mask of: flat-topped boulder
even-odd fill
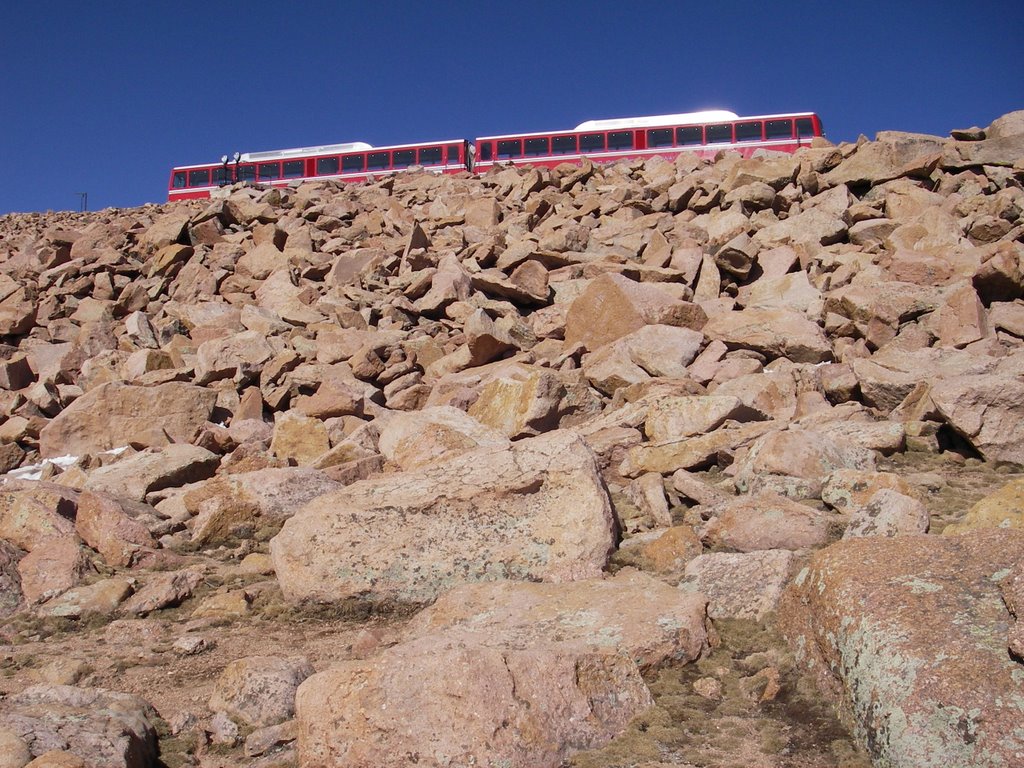
[[[503,579],[561,581],[596,577],[607,562],[614,543],[614,525],[607,493],[600,479],[594,455],[579,436],[567,431],[558,431],[505,446],[470,451],[431,466],[366,480],[312,500],[290,518],[271,543],[275,569],[285,596],[292,600],[336,601],[352,598],[425,602],[459,583]]]
[[[213,390],[181,382],[171,382],[152,387],[138,386],[109,382],[87,392],[49,422],[40,432],[40,453],[45,457],[93,453],[129,445],[137,447],[158,447],[174,442],[190,442],[204,423],[209,420],[218,394]]]

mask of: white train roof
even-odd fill
[[[738,114],[725,110],[707,110],[695,112],[653,116],[594,120],[586,121],[576,126],[575,130],[579,131],[588,130],[608,130],[669,125],[675,124],[702,123],[737,120]]]
[[[241,162],[252,162],[270,160],[279,160],[318,154],[329,154],[362,151],[372,149],[372,145],[364,142],[352,142],[346,143],[257,152],[242,153],[240,158]]]

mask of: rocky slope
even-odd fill
[[[0,474],[0,767],[45,766],[822,766],[1009,766],[1024,763],[1021,693],[1024,478],[1024,111],[945,138],[898,133],[786,155],[496,170],[480,178],[411,172],[360,185],[308,184],[290,190],[228,189],[220,199],[84,214],[9,215],[0,219]]]

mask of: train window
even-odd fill
[[[367,166],[369,170],[384,170],[390,167],[390,157],[388,152],[374,152],[367,155]]]
[[[231,183],[230,171],[224,167],[214,168],[212,172],[213,184],[225,185]]]
[[[754,121],[750,122],[737,123],[735,127],[736,137],[736,142],[749,141],[758,141],[762,140],[762,125],[761,121]]]
[[[236,181],[255,181],[256,177],[256,166],[251,164],[239,165],[236,170]]]
[[[326,158],[318,158],[316,162],[316,175],[328,175],[337,174],[339,169],[339,157],[328,157]]]
[[[703,130],[701,126],[691,126],[689,127],[680,127],[676,129],[676,144],[682,146],[699,145],[703,144]]]
[[[707,144],[720,143],[727,143],[732,142],[732,124],[725,124],[723,125],[710,125],[706,127]]]
[[[506,140],[497,142],[497,158],[502,159],[520,157],[522,154],[522,148],[521,141],[517,139],[515,140]]]
[[[258,175],[261,180],[271,180],[280,178],[280,164],[276,162],[272,162],[270,163],[263,163],[258,165]]]
[[[603,151],[605,148],[605,137],[601,132],[596,134],[584,134],[579,137],[579,144],[580,152],[592,152]]]
[[[541,138],[535,138],[525,139],[524,144],[524,154],[527,156],[542,156],[550,154],[550,143],[546,136]]]
[[[667,147],[671,147],[673,143],[672,131],[669,127],[668,129],[653,129],[647,131],[647,146],[650,148]]]
[[[460,158],[460,145],[452,145],[447,148],[447,163],[453,165],[458,165],[462,164]]]
[[[346,155],[342,157],[342,171],[346,173],[360,172],[364,171],[365,165],[365,155],[361,154],[356,154],[352,155]]]
[[[208,169],[190,171],[188,175],[188,185],[192,187],[209,185],[210,181],[210,173]]]
[[[430,147],[428,148],[422,148],[418,150],[418,163],[425,166],[441,164],[442,160],[442,147]],[[456,156],[457,158],[457,149]]]
[[[186,186],[186,175],[184,171],[180,171],[173,174],[172,187],[175,188],[182,188]]]
[[[576,136],[571,135],[567,136],[556,136],[552,138],[552,154],[575,154],[577,151],[577,145]]]
[[[283,178],[300,178],[304,176],[303,160],[295,160],[293,161],[287,161],[283,163]]]
[[[765,126],[766,139],[785,139],[792,138],[792,121],[787,119],[781,119],[779,120],[770,120],[766,121]]]
[[[608,133],[608,148],[611,150],[617,150],[630,149],[634,148],[634,131],[618,131]]]
[[[415,164],[415,150],[401,150],[393,152],[393,168],[405,168]]]
[[[815,136],[813,125],[813,121],[809,118],[798,118],[796,121],[797,135],[801,138],[810,138]]]
[[[490,161],[492,158],[492,146],[490,142],[486,142],[480,145],[480,159],[484,161]]]

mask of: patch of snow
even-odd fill
[[[45,459],[38,463],[9,471],[4,477],[4,482],[8,478],[20,480],[30,480],[37,481],[41,479],[43,469],[48,464],[54,465],[64,470],[73,465],[79,458],[78,456],[66,455]],[[130,446],[124,446],[101,452],[101,455],[108,455],[117,456],[128,450]]]

